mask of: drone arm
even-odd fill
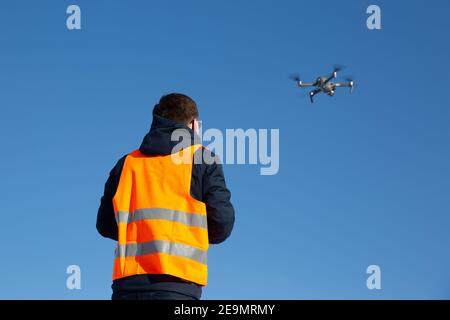
[[[334,85],[337,87],[352,87],[350,86],[352,85],[348,84],[335,83]]]
[[[337,71],[339,70],[334,70],[332,74],[325,80],[324,84],[326,84],[331,80],[336,78],[337,76]]]
[[[331,75],[330,77],[325,80],[324,84],[326,84],[331,80],[335,78],[334,75]]]
[[[349,87],[350,89],[350,93],[354,92],[353,91],[353,86],[354,88],[353,80],[352,82],[344,84],[340,83],[333,84],[336,86],[334,87]]]

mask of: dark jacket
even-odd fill
[[[231,194],[226,185],[221,164],[217,161],[202,162],[193,164],[190,195],[206,204],[209,242],[214,245],[223,242],[230,234],[233,228],[235,218],[234,209],[230,201]],[[137,275],[120,279],[114,281],[112,287],[114,292],[123,291],[131,292],[135,291],[162,290],[174,291],[200,298],[201,292],[201,287],[169,275]],[[169,155],[178,141],[171,141],[171,135],[174,130],[181,128],[188,129],[192,140],[185,143],[190,144],[199,143],[199,137],[185,125],[154,115],[150,131],[145,136],[139,149],[143,153],[150,156],[161,155]],[[99,233],[103,236],[117,241],[118,231],[112,200],[117,190],[126,155],[117,162],[117,163],[110,173],[105,185],[104,193],[99,207],[96,226]],[[205,160],[215,156],[212,152],[204,148],[201,148],[195,152],[202,152]]]

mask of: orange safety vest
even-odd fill
[[[207,282],[207,252],[209,244],[207,227],[206,204],[193,198],[190,194],[193,154],[203,146],[196,144],[171,155],[161,156],[148,156],[136,150],[129,154],[125,160],[117,190],[113,200],[114,210],[118,228],[118,239],[113,270],[113,280],[129,276],[141,274],[167,274],[205,286]]]

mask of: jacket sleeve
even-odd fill
[[[226,240],[231,235],[235,220],[235,212],[231,200],[231,194],[226,185],[222,167],[218,160],[206,166],[205,174],[203,176],[203,191],[202,198],[204,203],[206,204],[209,242],[212,244],[217,244]]]
[[[126,156],[124,156],[119,160],[115,166],[110,172],[109,176],[105,184],[103,197],[102,195],[101,199],[100,204],[98,211],[97,218],[96,227],[99,233],[104,237],[112,239],[117,241],[118,237],[118,229],[115,217],[112,200],[117,190],[123,166]]]

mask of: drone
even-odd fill
[[[350,78],[346,78],[347,83],[335,83],[330,81],[337,78],[337,73],[342,70],[343,67],[335,66],[332,73],[328,76],[322,76],[318,77],[314,83],[306,83],[301,80],[298,74],[289,77],[297,83],[298,87],[302,88],[307,87],[316,87],[315,89],[309,92],[309,96],[312,104],[314,101],[314,96],[319,93],[322,92],[330,96],[334,96],[336,88],[341,87],[349,87],[352,94],[354,86],[354,81]]]

